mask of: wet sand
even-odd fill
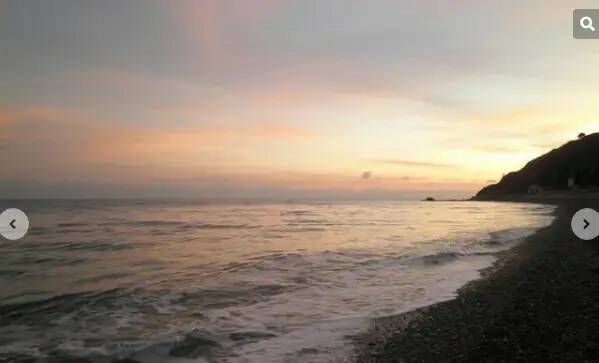
[[[559,201],[554,224],[541,230],[516,247],[500,253],[496,265],[482,272],[484,277],[467,285],[460,290],[457,298],[401,315],[381,318],[374,321],[370,332],[356,339],[356,359],[358,363],[391,362],[595,362],[599,360],[599,240],[583,241],[576,238],[570,228],[571,217],[576,210],[585,207],[599,208],[599,201]]]

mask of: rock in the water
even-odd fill
[[[276,335],[271,333],[253,331],[250,331],[246,332],[241,332],[231,333],[229,337],[230,339],[234,341],[251,340],[255,340],[267,338],[271,338],[276,337]]]
[[[209,338],[207,334],[198,330],[195,330],[190,333],[181,341],[175,344],[169,351],[169,355],[177,357],[195,358],[202,356],[207,355],[212,348],[220,347],[220,344]]]

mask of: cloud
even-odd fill
[[[476,151],[485,153],[500,154],[514,154],[521,153],[523,148],[515,146],[491,145],[470,145],[463,148],[465,148]]]
[[[219,173],[220,169],[249,168],[268,151],[284,147],[288,148],[316,137],[310,129],[288,122],[265,122],[254,124],[233,123],[221,124],[215,123],[135,125],[96,120],[81,114],[55,108],[33,107],[29,108],[0,108],[0,138],[4,149],[0,156],[0,162],[8,167],[2,168],[2,174],[6,177],[42,180],[68,179],[75,180],[92,179],[117,181],[154,178],[162,174],[196,177],[212,173]],[[21,160],[17,164],[10,160]]]
[[[437,168],[457,168],[457,166],[452,164],[439,163],[419,161],[403,159],[383,159],[374,161],[383,164],[388,164],[402,166],[416,167]]]
[[[469,181],[425,181],[403,176],[375,178],[370,170],[360,174],[369,183],[361,183],[352,171],[331,172],[329,168],[311,169],[296,162],[304,157],[296,152],[295,145],[310,141],[304,146],[312,151],[312,131],[294,124],[282,122],[266,122],[258,125],[228,124],[147,125],[119,124],[89,118],[84,115],[57,108],[32,107],[0,109],[0,133],[4,149],[0,154],[0,163],[5,166],[0,172],[1,179],[11,181],[3,192],[6,197],[104,197],[159,196],[163,197],[187,195],[207,198],[277,197],[310,198],[393,197],[405,193],[436,190],[449,190],[459,193],[475,192],[477,183]],[[282,167],[273,162],[278,156]]]

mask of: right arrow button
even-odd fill
[[[576,212],[573,217],[571,223],[572,230],[575,235],[579,238],[583,240],[590,240],[594,239],[599,236],[599,213],[592,209],[588,208],[584,208]]]

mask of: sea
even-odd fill
[[[354,350],[353,338],[369,329],[373,319],[401,313],[453,298],[461,286],[480,277],[480,270],[493,264],[497,252],[510,248],[553,220],[553,207],[537,204],[462,201],[452,202],[391,201],[362,202],[212,203],[197,201],[69,200],[25,201],[2,201],[0,207],[20,208],[29,216],[30,232],[19,241],[0,240],[0,361],[77,362],[114,362],[128,357],[130,362],[242,362],[251,363],[290,362],[351,362]]]

